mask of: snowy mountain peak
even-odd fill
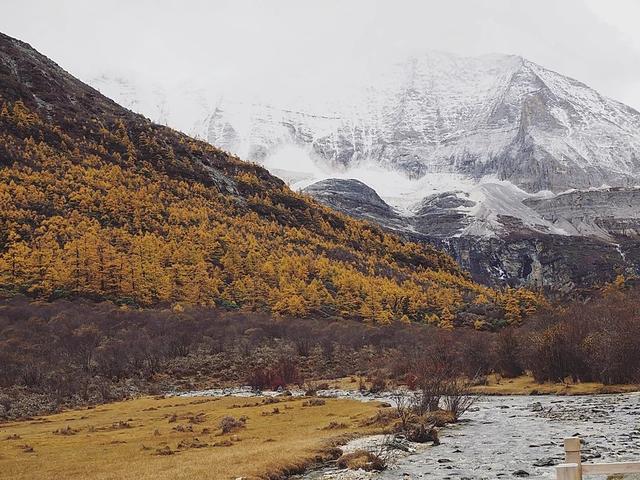
[[[400,171],[409,178],[419,178],[433,172],[461,173],[477,180],[487,175],[510,181],[529,192],[635,183],[640,161],[640,114],[631,108],[602,96],[582,83],[546,69],[521,57],[508,55],[487,55],[480,57],[459,57],[439,52],[432,52],[391,66],[350,96],[344,92],[323,99],[320,105],[292,104],[285,108],[275,108],[267,102],[248,105],[237,102],[225,102],[209,119],[208,140],[252,160],[277,165],[279,149],[293,145],[304,148],[312,163],[324,170],[347,170],[363,164],[373,164]]]
[[[261,163],[299,189],[328,178],[357,179],[369,186],[402,215],[414,215],[426,197],[455,191],[474,198],[474,208],[456,207],[456,212],[476,219],[462,226],[458,233],[472,235],[500,231],[500,219],[512,215],[534,230],[560,234],[570,231],[537,214],[522,201],[538,192],[562,192],[566,190],[638,185],[640,180],[640,112],[607,98],[582,83],[552,71],[519,56],[494,54],[466,58],[442,52],[427,52],[391,65],[377,65],[378,71],[361,81],[346,78],[341,88],[299,95],[265,92],[262,98],[249,101],[185,84],[169,89],[104,76],[94,79],[93,85],[125,106],[215,144],[246,159]]]

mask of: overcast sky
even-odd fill
[[[86,80],[103,71],[145,75],[165,85],[187,80],[236,93],[248,89],[258,91],[314,78],[320,85],[326,80],[338,81],[366,73],[373,64],[433,49],[468,55],[487,53],[509,53],[521,55],[548,68],[581,80],[606,95],[640,109],[640,0],[455,0],[427,1],[379,0],[212,0],[114,0],[102,1],[78,0],[1,0],[0,31],[27,42],[74,74]]]

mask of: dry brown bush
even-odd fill
[[[381,471],[385,469],[386,465],[385,461],[376,455],[365,450],[358,450],[351,453],[342,455],[337,461],[338,468],[356,470],[361,469],[365,471]]]
[[[246,420],[243,416],[238,419],[231,416],[226,416],[221,419],[219,423],[219,427],[223,434],[229,433],[245,427],[246,425]]]

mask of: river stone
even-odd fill
[[[396,438],[394,439],[389,441],[386,445],[391,448],[393,449],[400,450],[406,452],[410,452],[415,450],[409,446],[411,445],[404,439],[400,438]]]
[[[534,402],[536,403],[532,404],[531,409],[534,412],[538,412],[543,411],[543,407],[541,403],[542,402]]]

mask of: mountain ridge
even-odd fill
[[[542,301],[535,293],[524,290],[494,290],[472,282],[451,257],[428,245],[414,243],[326,208],[306,196],[294,192],[266,170],[127,110],[78,80],[23,43],[3,35],[0,39],[0,201],[0,279],[4,295],[23,294],[42,299],[81,297],[139,307],[185,303],[273,313],[297,317],[318,316],[358,319],[385,324],[397,321],[426,322],[448,328],[465,325],[477,328],[496,328],[501,324],[520,321]]]
[[[311,100],[279,109],[259,103],[239,104],[227,99],[217,104],[205,122],[204,138],[230,151],[242,151],[244,156],[265,165],[291,185],[348,214],[374,221],[395,231],[453,248],[448,251],[479,278],[490,283],[539,284],[530,277],[522,276],[521,257],[538,258],[540,248],[565,246],[578,262],[580,245],[606,260],[600,274],[589,278],[596,282],[610,281],[616,273],[635,274],[640,270],[635,258],[637,222],[633,215],[615,213],[616,207],[634,199],[633,190],[640,182],[640,112],[600,94],[583,83],[543,67],[520,56],[493,54],[480,57],[460,57],[440,52],[381,67],[381,73],[358,91],[327,93],[325,103],[314,108]],[[384,218],[355,206],[351,210],[337,198],[332,178],[338,181],[355,179],[371,187],[393,211]],[[556,261],[545,272],[544,285],[578,285],[584,276],[581,265]],[[605,218],[588,205],[597,195],[593,190],[629,188],[627,195],[616,191],[607,197],[611,203]],[[585,209],[570,212],[562,204],[562,194],[574,190],[582,193]],[[518,242],[517,256],[494,257],[494,242],[498,241],[502,252],[512,252],[508,242]],[[474,268],[484,262],[503,264],[487,277],[487,268]],[[307,117],[293,112],[322,113],[326,119]],[[532,236],[527,247],[519,243],[522,235]],[[548,252],[547,258],[561,258],[563,252]],[[572,238],[542,240],[547,234]],[[474,252],[467,249],[478,244]]]
[[[328,92],[325,104],[305,99],[297,105],[292,97],[290,105],[260,100],[244,103],[225,97],[213,97],[204,118],[192,118],[192,122],[204,126],[196,135],[224,149],[262,163],[273,157],[276,169],[278,150],[287,145],[297,145],[320,167],[348,169],[362,162],[372,162],[417,178],[432,171],[447,171],[465,174],[477,180],[488,174],[510,182],[532,193],[545,188],[558,192],[571,188],[598,187],[607,182],[613,186],[624,186],[634,181],[639,168],[640,142],[640,114],[632,108],[597,93],[583,83],[549,70],[519,56],[493,54],[480,57],[462,57],[431,53],[382,70],[384,74],[357,93],[347,88],[334,97]],[[104,78],[96,84],[117,98],[120,92]],[[595,133],[599,134],[598,143],[588,139]],[[609,141],[610,147],[602,148],[597,144]],[[154,110],[151,104],[140,109]],[[628,149],[620,143],[630,141]]]

